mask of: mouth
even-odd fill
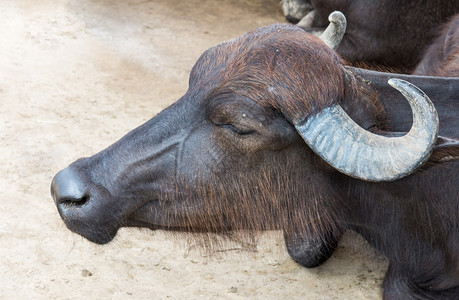
[[[122,225],[124,227],[128,227],[147,228],[153,230],[165,229],[166,230],[172,230],[171,226],[166,225],[162,224],[165,222],[158,216],[163,215],[157,212],[164,210],[158,207],[162,205],[161,204],[159,200],[153,200],[145,203],[136,209],[130,214],[126,217]]]
[[[127,227],[146,228],[153,230],[164,229],[168,229],[165,227],[161,226],[150,223],[143,221],[131,218],[130,218],[125,221],[124,226]]]
[[[214,224],[214,227],[209,227],[207,222],[203,221],[204,216],[200,214],[194,215],[197,210],[195,206],[183,205],[166,201],[155,200],[146,203],[137,209],[126,218],[122,226],[128,227],[145,228],[153,230],[162,230],[180,232],[225,232],[229,230],[229,228],[223,224],[219,225]],[[185,206],[186,210],[182,210]]]
[[[115,237],[120,227],[116,227],[112,226],[109,227],[105,226],[100,226],[87,223],[77,219],[73,219],[63,218],[64,223],[69,230],[77,234],[82,236],[92,242],[101,245],[106,244],[112,241]]]

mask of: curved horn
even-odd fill
[[[355,123],[339,105],[328,106],[317,115],[310,117],[300,124],[294,126],[312,150],[336,169],[352,177],[368,181],[392,181],[408,175],[413,172],[429,158],[435,144],[438,132],[439,122],[436,110],[430,100],[419,88],[408,82],[398,79],[391,79],[387,82],[393,87],[400,91],[410,104],[413,115],[413,125],[409,132],[401,137],[386,137],[374,134],[365,130]]]
[[[320,39],[328,45],[331,49],[336,50],[342,39],[344,35],[346,28],[347,23],[344,14],[339,11],[333,11],[329,16],[329,20],[330,24],[321,35]]]

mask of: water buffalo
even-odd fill
[[[459,14],[457,14],[447,24],[443,25],[441,30],[438,36],[425,52],[423,58],[416,68],[413,74],[420,75],[440,76],[449,77],[459,77]]]
[[[391,75],[344,66],[341,58],[320,39],[292,25],[271,25],[254,31],[205,51],[191,70],[188,90],[183,97],[149,121],[130,132],[110,147],[88,158],[79,159],[56,175],[51,185],[51,192],[61,216],[68,228],[96,243],[109,243],[122,225],[191,232],[213,232],[226,235],[239,231],[283,230],[288,252],[295,261],[306,267],[315,267],[330,257],[344,231],[354,229],[391,260],[383,285],[383,297],[395,299],[444,298],[456,299],[459,294],[459,185],[457,173],[459,153],[457,122],[459,109],[459,79],[401,75],[396,77],[410,80],[431,96],[436,109],[420,89],[403,80],[391,79],[390,86],[386,82]]]
[[[344,13],[348,21],[348,29],[340,46],[337,50],[342,57],[352,62],[361,61],[371,64],[382,65],[400,69],[404,72],[411,72],[421,59],[425,47],[432,42],[437,27],[448,21],[450,17],[459,12],[459,0],[435,0],[413,1],[385,0],[291,0],[283,2],[284,13],[290,21],[294,22],[305,15],[298,25],[310,32],[322,31],[328,24],[328,15],[333,11],[338,10]]]

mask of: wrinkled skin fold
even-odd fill
[[[390,267],[383,286],[385,297],[398,299],[435,298],[453,298],[459,294],[459,210],[457,173],[459,150],[456,126],[459,113],[457,80],[435,79],[411,77],[428,96],[430,92],[442,92],[437,99],[432,98],[439,113],[439,140],[430,160],[412,174],[392,182],[370,182],[348,176],[338,171],[311,150],[295,128],[296,122],[317,114],[334,105],[340,105],[353,121],[365,130],[387,137],[404,135],[411,127],[411,110],[401,95],[387,84],[386,74],[373,74],[371,84],[355,69],[344,67],[341,59],[318,38],[292,26],[275,25],[259,29],[240,38],[209,49],[201,56],[191,71],[188,90],[183,97],[149,121],[129,133],[113,145],[91,157],[78,160],[57,174],[51,185],[51,191],[59,212],[67,227],[94,242],[102,244],[111,241],[121,226],[132,226],[191,232],[213,232],[225,235],[235,231],[283,230],[288,251],[294,260],[307,267],[316,267],[331,256],[342,233],[350,229],[357,231],[390,259]]]

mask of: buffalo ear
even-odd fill
[[[441,163],[459,159],[459,140],[440,136],[438,136],[436,144],[433,152],[429,162],[436,163]]]

